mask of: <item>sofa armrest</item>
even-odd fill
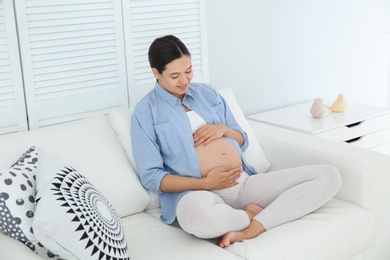
[[[271,163],[270,171],[310,164],[329,164],[338,168],[343,180],[343,185],[336,197],[343,200],[368,208],[385,198],[381,197],[386,194],[390,197],[390,190],[387,185],[390,184],[390,156],[365,149],[356,147],[346,144],[333,142],[309,135],[249,120],[248,120],[257,137],[260,141]]]
[[[367,209],[374,213],[376,217],[378,236],[375,247],[369,250],[365,254],[366,259],[387,259],[390,254],[390,249],[387,244],[390,239],[390,160],[390,156],[347,144],[334,142],[309,135],[248,120],[257,137],[260,141],[267,156],[271,163],[270,171],[310,164],[327,164],[335,166],[338,169],[343,180],[343,185],[336,197],[342,200],[350,202]]]

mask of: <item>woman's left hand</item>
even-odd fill
[[[196,147],[203,144],[203,145],[207,145],[208,144],[214,140],[220,138],[225,134],[228,129],[228,127],[223,124],[207,124],[197,130],[193,135],[195,147]]]

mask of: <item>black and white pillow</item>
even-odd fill
[[[121,220],[119,216],[104,196],[82,175],[73,168],[41,149],[39,151],[39,160],[37,176],[37,199],[35,215],[33,226],[36,236],[41,243],[47,248],[61,257],[67,259],[129,259],[129,253]]]
[[[47,259],[59,259],[40,244],[34,235],[32,227],[35,211],[36,181],[36,176],[38,157],[36,147],[31,147],[21,156],[17,162],[12,165],[9,169],[4,170],[0,170],[0,231],[13,238],[18,240],[39,255]]]

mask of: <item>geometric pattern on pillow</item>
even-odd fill
[[[127,243],[125,239],[124,233],[119,215],[115,212],[110,204],[100,192],[84,177],[71,167],[66,167],[57,175],[52,184],[52,191],[57,200],[62,202],[60,206],[67,209],[67,214],[71,214],[73,218],[71,221],[77,223],[77,227],[74,231],[78,234],[79,241],[84,241],[85,245],[85,249],[91,248],[91,256],[97,255],[99,259],[128,259]]]
[[[72,167],[66,164],[59,159],[41,149],[38,151],[39,159],[37,177],[37,188],[36,211],[33,226],[36,236],[43,245],[54,253],[65,259],[130,259],[124,231],[121,219],[107,199],[96,189],[92,183]]]
[[[50,259],[54,259],[57,257],[41,245],[36,239],[33,233],[32,224],[34,216],[35,208],[36,182],[36,174],[38,158],[37,154],[37,150],[35,147],[31,147],[21,156],[17,162],[12,165],[10,169],[4,170],[0,170],[0,231],[13,238],[21,242],[37,254]]]

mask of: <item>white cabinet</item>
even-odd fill
[[[390,110],[386,108],[351,103],[347,104],[347,108],[344,112],[340,113],[331,112],[325,109],[325,113],[322,118],[316,119],[311,116],[310,110],[312,103],[310,102],[252,115],[248,116],[248,119],[304,133],[312,135],[332,141],[338,142],[342,142],[368,149],[374,150],[380,152],[390,154]]]

